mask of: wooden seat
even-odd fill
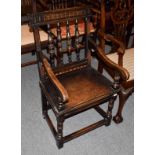
[[[112,117],[112,111],[115,100],[120,89],[119,84],[119,78],[126,80],[127,78],[124,74],[124,68],[121,69],[110,60],[103,54],[103,49],[101,49],[95,44],[96,48],[96,52],[101,62],[105,63],[105,66],[115,72],[113,83],[105,77],[91,66],[91,58],[90,49],[91,45],[90,32],[90,26],[91,24],[90,19],[92,15],[91,8],[92,6],[75,1],[73,7],[70,0],[61,1],[61,10],[60,8],[43,12],[36,11],[36,0],[33,0],[33,12],[32,17],[30,14],[30,26],[32,27],[34,35],[38,62],[38,68],[40,80],[39,82],[41,90],[42,104],[42,113],[47,122],[56,141],[58,148],[62,148],[64,143],[69,141],[103,125],[110,125]],[[63,124],[66,119],[92,108],[94,109],[104,118],[101,120],[66,136],[63,135]],[[45,55],[42,50],[40,35],[39,31],[40,27],[44,29],[48,36],[48,51]],[[55,128],[49,115],[50,111],[55,114],[57,122],[57,127]],[[83,40],[80,39],[80,25],[82,22]],[[108,104],[106,111],[100,108],[100,104]],[[58,1],[53,1],[52,5],[54,8]],[[66,36],[65,40],[63,40],[63,36],[64,32]],[[53,31],[55,29],[56,33],[53,36]],[[64,26],[65,31],[63,32],[62,26]],[[71,34],[75,34],[74,38]],[[64,59],[68,59],[65,63]],[[69,5],[69,8],[65,7]]]
[[[115,92],[111,87],[111,82],[91,67],[86,67],[79,70],[69,73],[67,73],[63,75],[58,75],[57,77],[66,90],[68,94],[69,98],[68,103],[67,101],[65,110],[70,111],[75,108],[82,107],[86,107],[93,102],[100,100],[100,102],[101,102],[105,101],[103,99],[107,98],[108,96],[112,96]],[[49,95],[52,95],[53,89],[50,83],[50,81],[45,81],[49,83],[45,85],[49,85],[48,89]],[[81,89],[81,85],[82,87],[84,89]],[[54,97],[54,94],[53,96],[50,97]]]

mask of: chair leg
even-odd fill
[[[133,92],[133,88],[126,90],[121,90],[119,94],[119,105],[117,113],[113,118],[114,122],[117,123],[117,124],[122,122],[123,120],[122,114],[123,108],[128,98],[132,93]]]
[[[57,118],[57,133],[56,142],[59,149],[63,147],[63,142],[64,144],[63,139],[63,122],[64,122],[63,118]]]
[[[45,96],[41,90],[42,105],[42,114],[44,119],[45,119],[47,112],[47,101]]]
[[[112,111],[114,104],[114,103],[116,99],[117,95],[114,95],[110,100],[108,105],[107,116],[105,119],[106,124],[105,125],[105,126],[109,126],[111,123],[112,115]]]
[[[104,65],[99,61],[98,67],[98,71],[102,74],[103,73],[103,69]]]

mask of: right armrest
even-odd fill
[[[68,101],[69,98],[68,95],[67,91],[60,82],[57,78],[52,70],[52,69],[46,58],[44,58],[42,59],[43,65],[48,76],[51,82],[52,82],[59,92],[61,96],[62,101],[63,103]]]
[[[97,53],[99,57],[105,65],[118,73],[123,81],[127,81],[128,80],[130,75],[129,74],[129,73],[126,69],[121,66],[120,66],[112,61],[105,55],[103,54],[103,50],[102,49],[98,47],[97,49]]]
[[[96,45],[96,44],[93,40],[89,39],[89,43],[92,45],[95,50],[97,54],[97,55],[102,63],[104,63],[105,67],[106,67],[114,71],[115,72],[116,72],[121,76],[119,77],[123,80],[121,81],[127,81],[129,78],[129,73],[126,69],[121,66],[119,66],[119,65],[115,63],[111,60],[104,54],[105,52],[104,53],[103,49]]]

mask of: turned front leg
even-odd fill
[[[108,126],[110,125],[112,117],[112,110],[114,105],[115,99],[116,101],[117,94],[115,94],[110,100],[108,106],[107,115],[105,119],[106,123],[105,125]]]
[[[63,122],[64,122],[63,118],[57,118],[57,135],[56,139],[57,145],[59,149],[63,147]]]

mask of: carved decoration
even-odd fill
[[[134,7],[133,0],[116,0],[115,3],[116,3],[115,6],[111,11],[111,17],[114,23],[117,24],[128,24],[129,22],[133,17],[134,13],[133,11]]]

